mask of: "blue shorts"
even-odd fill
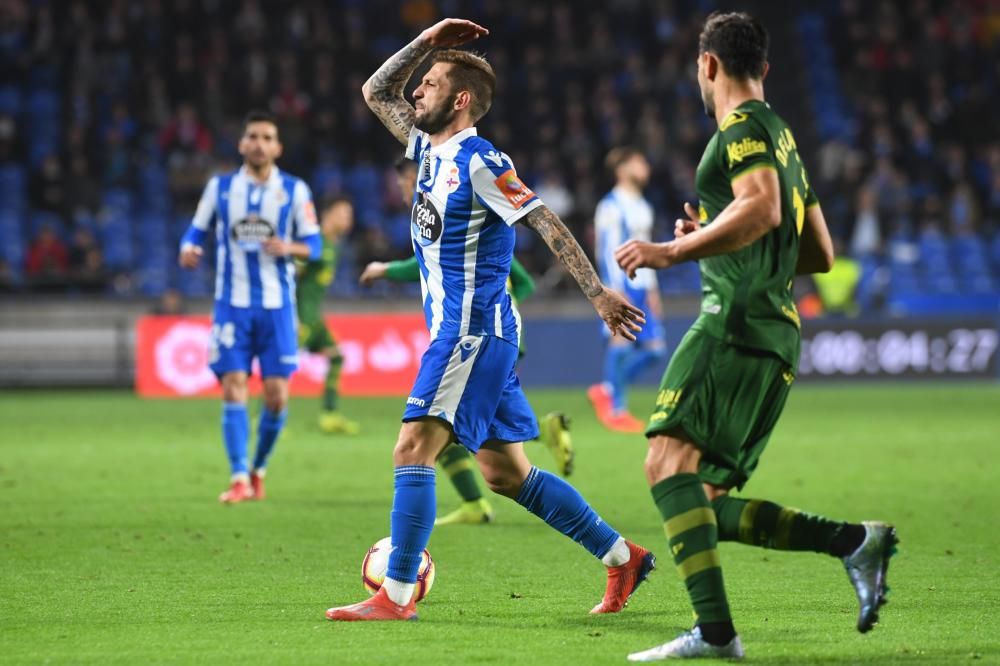
[[[408,398],[402,420],[406,422],[428,416],[440,418],[450,424],[458,442],[474,453],[487,441],[524,442],[539,436],[537,421],[514,371],[518,355],[517,346],[500,338],[489,336],[466,336],[460,339],[433,340],[423,356],[415,384]]]
[[[209,366],[219,379],[225,374],[236,371],[251,372],[253,358],[258,357],[262,377],[288,377],[298,368],[297,323],[294,305],[287,305],[279,309],[249,308],[240,308],[216,301],[209,352]]]

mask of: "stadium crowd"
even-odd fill
[[[705,117],[693,73],[700,22],[718,3],[707,0],[624,0],[608,3],[433,2],[429,0],[271,3],[261,0],[1,1],[0,6],[0,234],[0,283],[6,289],[88,290],[157,296],[174,287],[193,297],[210,293],[209,270],[187,277],[175,269],[176,243],[211,172],[236,167],[241,118],[249,108],[266,108],[278,115],[285,152],[279,165],[309,181],[317,198],[347,192],[356,203],[357,223],[334,288],[342,296],[356,295],[359,268],[369,259],[405,257],[410,251],[408,218],[392,179],[392,164],[401,152],[360,98],[361,84],[385,57],[439,16],[463,12],[492,29],[482,47],[498,73],[498,92],[481,131],[510,153],[523,178],[589,244],[595,203],[611,184],[602,159],[613,145],[640,145],[654,168],[647,195],[658,214],[657,236],[667,237],[684,201],[693,199],[694,170],[715,124]],[[952,239],[973,238],[983,260],[975,288],[995,293],[1000,283],[1000,241],[991,243],[1000,217],[1000,138],[993,110],[1000,95],[1000,17],[985,0],[889,2],[844,1],[817,3],[795,13],[801,58],[784,66],[782,76],[797,82],[813,113],[801,116],[816,126],[799,129],[814,183],[840,246],[863,265],[862,287],[877,295],[896,288],[924,291],[967,288],[964,258],[953,254]],[[547,289],[569,287],[532,233],[519,234],[518,256]],[[665,291],[698,293],[697,269],[694,265],[663,275]],[[941,246],[951,282],[933,279],[921,254]]]

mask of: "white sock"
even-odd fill
[[[415,587],[415,583],[405,583],[386,577],[382,586],[386,591],[387,596],[397,605],[404,606],[408,604],[412,598]]]
[[[249,474],[245,472],[237,473],[231,476],[231,482],[236,482],[240,481],[246,484],[249,484]]]
[[[623,565],[629,562],[630,558],[630,551],[624,537],[619,537],[611,548],[601,559],[604,564],[608,567],[614,567]]]

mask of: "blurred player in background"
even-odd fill
[[[435,521],[435,526],[459,523],[481,523],[492,522],[495,516],[490,504],[483,496],[474,472],[472,454],[460,443],[452,443],[445,448],[438,461],[464,502],[460,507]],[[569,431],[569,420],[563,413],[553,412],[540,421],[542,433],[540,439],[546,444],[556,461],[563,476],[569,476],[573,471],[574,452]],[[360,278],[361,284],[368,285],[381,278],[396,282],[420,282],[420,267],[415,255],[410,259],[387,262],[371,262],[365,267]],[[530,275],[515,257],[512,261],[507,287],[512,299],[512,307],[516,308],[520,302],[534,293],[535,285]],[[396,163],[397,183],[402,198],[406,206],[412,205],[416,185],[417,167],[415,162],[404,158]],[[523,337],[519,347],[519,358],[524,356]]]
[[[632,240],[616,251],[617,262],[631,277],[640,267],[667,268],[683,261],[700,260],[703,295],[701,314],[676,350],[665,373],[646,434],[649,446],[645,470],[680,576],[684,580],[695,614],[695,627],[674,640],[627,658],[641,662],[694,657],[743,658],[743,649],[732,623],[717,546],[719,540],[777,549],[826,553],[842,560],[859,601],[858,631],[870,631],[885,600],[887,566],[896,544],[895,528],[881,522],[847,523],[805,513],[767,501],[730,497],[730,489],[742,489],[753,473],[784,406],[798,366],[800,350],[799,320],[792,297],[794,275],[828,271],[833,261],[833,247],[825,219],[789,127],[764,100],[763,80],[767,72],[768,33],[758,21],[744,12],[710,15],[700,36],[697,74],[706,113],[719,124],[695,173],[699,210],[685,204],[687,219],[677,220],[675,241],[659,244]]]
[[[624,432],[642,432],[645,424],[633,416],[627,407],[627,387],[646,369],[664,358],[666,349],[662,318],[662,308],[656,272],[647,268],[639,269],[633,279],[627,276],[615,262],[614,251],[631,238],[650,242],[654,220],[653,209],[642,193],[650,178],[650,166],[641,152],[633,147],[620,147],[610,150],[605,164],[615,177],[616,186],[600,200],[595,213],[596,251],[599,274],[604,283],[625,294],[630,301],[648,313],[647,322],[635,342],[605,334],[607,342],[604,364],[604,382],[588,388],[588,396],[601,423],[609,429]]]
[[[297,302],[299,322],[299,345],[310,352],[323,354],[329,362],[322,398],[322,408],[318,421],[321,431],[328,433],[357,434],[360,430],[359,424],[346,418],[338,409],[339,383],[343,360],[341,353],[323,318],[322,305],[324,297],[335,276],[340,242],[349,234],[354,222],[354,210],[352,202],[345,197],[336,197],[323,203],[320,212],[320,226],[322,237],[322,252],[318,259],[299,260],[301,265],[297,289]]]
[[[451,48],[488,34],[484,28],[466,20],[446,19],[429,28],[384,63],[362,88],[366,102],[419,166],[417,189],[412,208],[411,235],[420,267],[424,309],[431,340],[405,408],[394,455],[394,491],[391,525],[392,548],[385,582],[374,597],[356,604],[327,610],[329,620],[407,620],[416,618],[413,590],[422,552],[430,537],[435,515],[435,459],[454,438],[474,452],[490,490],[513,499],[560,532],[577,541],[608,568],[605,596],[592,613],[618,612],[655,564],[652,553],[627,541],[597,515],[574,488],[557,476],[533,467],[524,452],[523,442],[538,437],[538,424],[515,373],[521,325],[506,287],[514,245],[513,223],[522,222],[537,231],[574,278],[612,331],[630,338],[641,328],[642,312],[602,285],[578,243],[563,224],[517,176],[509,157],[478,136],[474,125],[490,108],[496,81],[492,68],[481,56]],[[402,97],[406,82],[429,54],[441,46],[413,95],[415,107]]]
[[[223,391],[222,435],[231,466],[231,485],[219,498],[224,504],[264,498],[264,479],[267,462],[287,418],[288,378],[297,368],[294,258],[318,260],[322,247],[311,192],[303,181],[278,169],[274,162],[282,153],[276,121],[269,113],[254,111],[247,115],[238,149],[245,162],[237,172],[213,177],[206,186],[193,220],[181,241],[179,263],[184,268],[193,269],[201,262],[203,241],[213,224],[216,230],[216,285],[209,365],[221,382]],[[249,417],[247,381],[254,357],[259,361],[264,387],[263,406],[258,423],[257,446],[251,469],[248,459]]]

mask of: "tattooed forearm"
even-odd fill
[[[407,143],[409,133],[414,123],[415,110],[403,97],[404,86],[432,48],[427,40],[418,37],[386,61],[370,78],[364,85],[362,90],[367,104],[394,136],[403,143]]]
[[[545,206],[540,206],[527,214],[523,222],[539,234],[562,264],[573,277],[588,298],[593,298],[601,294],[604,288],[590,261],[577,241],[562,221]]]

